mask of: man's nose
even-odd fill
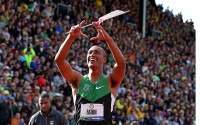
[[[43,107],[43,108],[47,106],[44,104],[42,104],[41,107]]]

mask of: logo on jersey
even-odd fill
[[[96,88],[97,90],[103,88],[105,86],[96,86]]]
[[[54,125],[54,121],[50,121],[50,125]]]

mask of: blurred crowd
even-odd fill
[[[147,5],[147,28],[146,37],[143,39],[138,31],[139,23],[139,0],[79,0],[81,1],[70,0],[0,0],[0,125],[27,125],[30,116],[38,110],[38,100],[39,94],[43,91],[49,92],[52,97],[52,103],[55,108],[62,112],[66,119],[66,125],[73,125],[73,116],[74,110],[73,101],[70,88],[59,72],[54,62],[54,58],[59,47],[66,37],[65,33],[74,25],[80,23],[84,18],[89,23],[96,20],[99,17],[116,9],[125,10],[130,10],[130,13],[106,21],[103,25],[116,42],[126,58],[127,66],[126,76],[118,90],[118,96],[116,100],[113,115],[113,125],[195,125],[195,32],[192,20],[183,22],[181,14],[175,15],[169,10],[163,10],[162,5],[154,6],[149,1]],[[84,74],[87,73],[86,55],[87,51],[91,44],[87,38],[80,38],[73,45],[68,59],[73,67]],[[108,56],[108,64],[104,68],[105,74],[111,72],[114,62],[110,53],[107,48]],[[94,28],[90,27],[83,31],[91,37],[97,33]]]

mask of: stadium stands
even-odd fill
[[[9,122],[12,125],[23,125],[27,124],[31,115],[38,110],[38,97],[41,91],[48,91],[54,97],[58,97],[54,99],[55,107],[59,109],[66,117],[67,125],[73,125],[73,102],[70,88],[63,79],[55,65],[54,58],[59,47],[66,37],[65,33],[73,25],[79,23],[83,18],[90,22],[112,10],[118,9],[131,11],[128,15],[124,15],[107,21],[103,24],[115,40],[125,56],[127,64],[127,70],[125,78],[118,91],[118,95],[113,112],[113,124],[118,125],[193,125],[195,120],[195,32],[192,20],[183,22],[181,15],[174,15],[170,10],[164,11],[161,5],[155,7],[148,3],[147,20],[147,37],[143,39],[138,31],[139,15],[138,0],[83,0],[79,1],[73,0],[46,0],[46,1],[34,0],[0,0],[0,125],[8,125]],[[74,43],[69,60],[74,68],[84,74],[87,72],[86,57],[87,50],[91,44],[86,38],[81,38]],[[109,65],[105,65],[105,73],[109,73],[113,65],[113,60],[110,55],[108,58]],[[90,36],[95,36],[95,29],[91,27],[83,30]]]

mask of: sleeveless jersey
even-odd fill
[[[104,75],[100,75],[102,76],[95,82],[97,83],[92,83],[87,75],[86,75],[81,79],[79,88],[77,89],[77,93],[75,97],[73,97],[75,106],[75,117],[76,125],[112,125],[112,111],[115,99],[115,98],[111,93],[110,89],[109,88],[108,77]]]

